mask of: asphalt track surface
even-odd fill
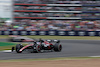
[[[100,56],[100,40],[95,41],[97,40],[61,40],[61,43],[63,47],[61,52],[52,52],[48,51],[50,52],[46,51],[48,52],[38,53],[32,53],[26,52],[20,53],[20,54],[15,52],[11,53],[10,52],[6,53],[4,52],[0,52],[0,60],[16,59],[29,59],[44,58],[49,58],[64,57],[80,57],[95,56]],[[0,41],[4,41],[2,42],[8,41],[4,39],[5,40],[0,39]]]

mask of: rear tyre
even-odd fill
[[[54,46],[54,51],[59,52],[62,50],[62,45],[58,43],[57,42]]]
[[[21,44],[17,44],[16,47],[16,52],[18,53],[22,53],[19,51],[23,46]]]

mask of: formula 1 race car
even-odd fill
[[[49,50],[59,52],[62,50],[62,45],[61,45],[59,40],[43,40],[41,39],[37,41],[33,40],[24,40],[24,42],[33,42],[31,44],[24,46],[21,44],[17,44],[16,47],[12,47],[12,53],[14,50],[14,48],[17,53],[21,53],[26,50],[30,51],[31,53],[36,52],[34,53],[38,53],[44,50]]]

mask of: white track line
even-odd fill
[[[2,50],[4,51],[0,51],[1,52],[13,52],[10,50]]]
[[[91,57],[100,57],[100,56],[88,56]]]
[[[9,50],[2,50],[4,51],[0,51],[1,52],[7,53],[11,53],[13,51]],[[100,57],[100,55],[96,56],[87,56],[90,57]]]

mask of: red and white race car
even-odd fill
[[[25,42],[32,42],[32,43],[25,46],[24,46],[21,44],[17,44],[16,47],[12,47],[12,53],[14,50],[14,48],[17,53],[21,53],[26,50],[31,51],[29,52],[34,52],[38,53],[44,50],[49,50],[59,52],[62,50],[62,45],[61,45],[59,40],[43,40],[41,39],[37,41],[33,40],[22,40]]]

